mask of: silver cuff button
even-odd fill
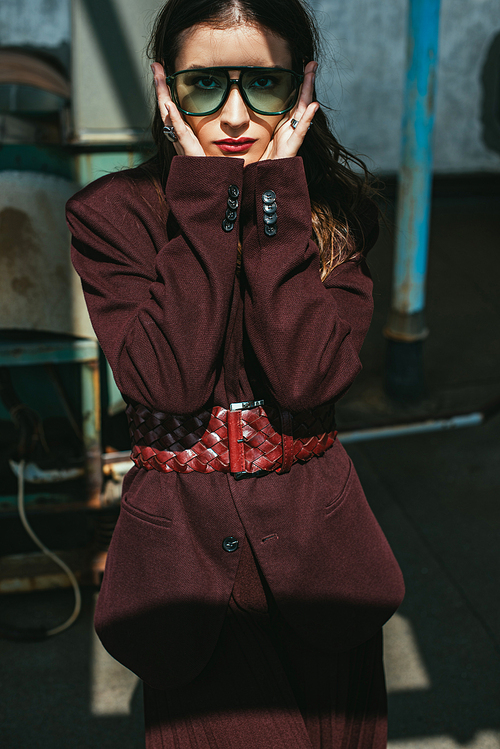
[[[263,218],[264,222],[267,226],[275,225],[277,222],[277,215],[275,214],[270,215],[264,214]]]
[[[274,202],[276,198],[276,194],[272,190],[268,190],[263,193],[262,198],[264,204],[270,204]]]

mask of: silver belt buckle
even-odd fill
[[[236,411],[250,409],[264,405],[264,400],[258,400],[239,402],[230,404],[230,411]],[[244,471],[233,474],[234,479],[238,481],[239,480],[249,478],[256,478],[261,476],[268,475],[269,471],[261,470],[253,473],[249,473]]]
[[[230,404],[230,411],[244,410],[253,408],[264,405],[264,399],[260,400],[248,401],[233,403]]]

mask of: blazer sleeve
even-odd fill
[[[306,180],[301,157],[290,159],[259,162],[246,167],[244,181],[244,212],[243,267],[246,278],[245,321],[248,336],[274,396],[279,404],[291,411],[299,411],[338,399],[346,392],[361,368],[359,352],[371,320],[372,310],[372,283],[366,263],[347,262],[334,269],[323,283],[320,277],[320,261],[318,247],[312,240],[311,211]],[[277,232],[273,237],[265,233],[263,194],[270,189],[275,193],[277,208]],[[378,228],[374,217],[366,223],[367,250],[376,239]]]
[[[165,190],[169,213],[167,234],[165,216],[159,211],[162,201],[151,182],[137,177],[137,170],[109,175],[87,187],[67,203],[67,219],[72,235],[72,261],[81,278],[92,323],[104,353],[111,366],[117,384],[125,399],[139,402],[154,410],[178,414],[191,413],[205,406],[214,389],[229,312],[236,264],[238,237],[238,216],[231,231],[223,229],[229,189],[241,191],[243,179],[243,160],[178,157],[173,160]]]

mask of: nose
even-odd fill
[[[238,86],[234,83],[232,83],[229,95],[221,111],[221,122],[236,130],[247,124],[249,122],[250,118],[247,106],[241,96]]]

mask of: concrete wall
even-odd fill
[[[311,0],[324,34],[328,56],[319,84],[320,97],[334,108],[335,128],[342,142],[368,157],[372,168],[381,173],[393,173],[398,169],[401,110],[404,70],[407,0]],[[495,102],[483,99],[483,68],[495,41],[500,39],[500,3],[496,0],[442,0],[440,51],[435,138],[435,170],[440,173],[459,173],[481,171],[500,171],[500,123],[493,122],[493,135],[485,136],[484,109],[494,110]],[[55,54],[61,61],[66,62],[70,33],[70,0],[3,0],[0,4],[0,43],[40,47]],[[487,72],[490,82],[500,80],[500,61],[496,73]],[[497,42],[494,57],[500,58],[500,46]],[[494,82],[489,88],[489,95],[499,87]]]
[[[0,45],[4,46],[13,45],[31,48],[38,48],[54,55],[68,68],[69,62],[70,27],[70,0],[0,0]]]
[[[337,65],[327,60],[327,73],[320,85],[320,92],[337,112],[334,116],[336,130],[343,144],[369,156],[373,169],[386,173],[395,171],[398,166],[402,97],[404,78],[406,22],[408,3],[402,0],[311,0],[319,19],[328,51],[336,59]],[[442,173],[485,171],[500,171],[500,141],[497,151],[485,146],[483,128],[483,105],[494,104],[483,102],[481,77],[488,51],[500,32],[500,3],[496,0],[442,0],[441,9],[439,65],[438,69],[435,136],[435,171]]]

